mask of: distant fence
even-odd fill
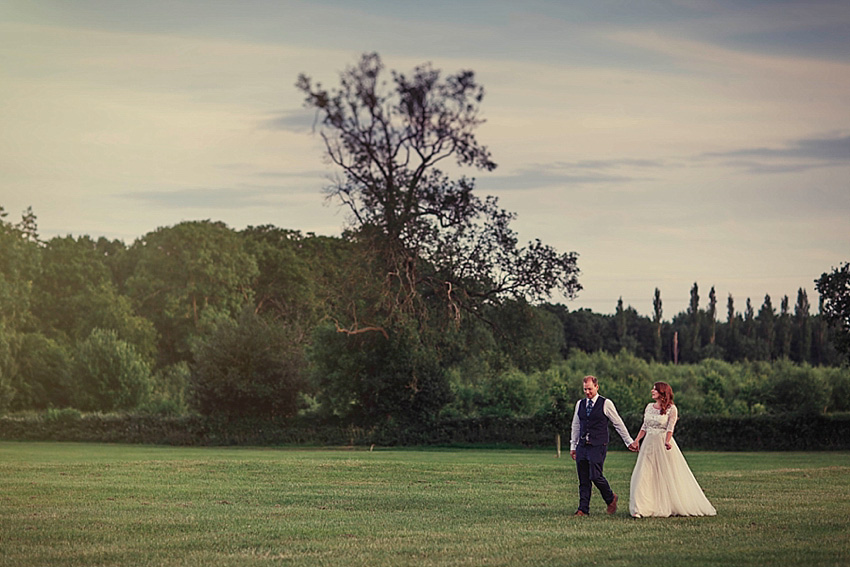
[[[87,414],[63,410],[42,415],[21,417],[8,416],[0,418],[0,439],[22,441],[49,441],[102,442],[198,446],[243,445],[358,446],[500,446],[539,448],[554,447],[556,433],[544,417],[502,418],[492,417],[446,420],[420,427],[361,427],[261,420],[225,421],[194,416],[168,417],[143,415]],[[677,426],[675,436],[679,445],[685,450],[747,451],[850,450],[850,414],[834,415],[768,415],[741,417],[693,416],[682,418]],[[639,431],[641,416],[631,415],[623,418],[633,435]],[[625,446],[612,430],[611,450],[625,450]],[[569,432],[562,432],[564,451],[569,450]]]

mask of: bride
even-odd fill
[[[640,449],[631,479],[629,508],[632,516],[637,518],[651,516],[659,517],[678,516],[715,516],[716,511],[704,494],[672,436],[679,412],[673,402],[673,390],[666,382],[656,382],[651,392],[653,402],[645,408],[643,425],[630,449]],[[644,438],[642,446],[638,443]]]

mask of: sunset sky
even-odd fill
[[[29,205],[37,216],[41,238],[70,234],[122,239],[129,244],[150,231],[186,220],[217,219],[235,229],[265,224],[328,235],[340,234],[347,212],[322,198],[330,170],[294,82],[302,71],[329,87],[337,83],[338,73],[365,52],[378,51],[388,68],[407,71],[426,61],[448,73],[470,68],[486,89],[478,140],[489,148],[499,167],[491,173],[471,170],[479,195],[497,195],[501,206],[518,214],[514,226],[523,241],[539,238],[563,252],[578,252],[583,292],[566,306],[611,314],[619,299],[650,316],[654,289],[660,288],[667,321],[687,307],[691,285],[698,283],[703,307],[714,285],[723,317],[729,293],[741,312],[749,296],[757,310],[768,293],[777,309],[784,294],[794,303],[801,287],[817,309],[813,279],[850,258],[850,2],[843,1],[449,1],[313,0],[309,1],[1,0],[0,7],[0,202],[14,223]]]

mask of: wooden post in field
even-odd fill
[[[559,458],[561,457],[561,438],[560,433],[556,433],[556,457]]]

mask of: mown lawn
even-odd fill
[[[620,512],[607,517],[601,497],[595,492],[590,518],[574,518],[578,487],[572,460],[543,451],[457,450],[332,450],[158,447],[115,445],[0,442],[0,565],[101,566],[109,565],[208,566],[289,565],[367,566],[430,565],[474,566],[485,565],[790,565],[849,565],[850,557],[850,453],[685,453],[693,470],[719,515],[712,518],[631,519],[628,514],[628,481],[636,456],[624,451],[609,453],[605,473],[620,496]]]

